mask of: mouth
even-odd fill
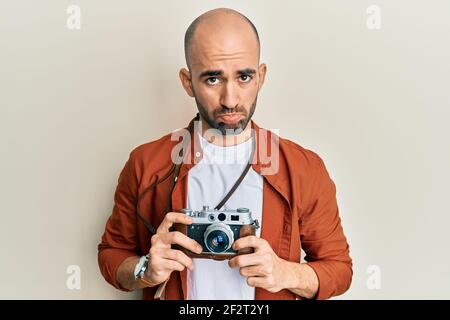
[[[238,113],[230,113],[228,114],[223,114],[219,116],[218,117],[217,119],[226,124],[233,124],[239,121],[245,117],[242,114]]]

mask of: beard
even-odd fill
[[[246,128],[252,117],[256,108],[257,95],[250,108],[249,113],[243,106],[238,106],[232,109],[224,107],[219,107],[213,110],[211,117],[207,110],[198,100],[195,95],[195,99],[197,106],[198,110],[202,118],[205,120],[209,127],[215,129],[220,132],[223,136],[230,135],[236,135],[242,133],[245,128]],[[244,118],[232,124],[227,123],[215,120],[220,116],[233,113],[238,113],[243,114]]]

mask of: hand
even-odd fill
[[[177,244],[193,252],[198,253],[202,253],[202,247],[195,240],[191,239],[182,233],[177,231],[170,232],[169,230],[175,222],[189,225],[193,223],[193,219],[182,213],[174,212],[168,212],[159,226],[156,233],[151,239],[151,247],[149,251],[149,258],[148,267],[144,275],[145,279],[155,285],[159,284],[168,279],[173,271],[183,271],[186,267],[192,271],[194,266],[192,259],[187,256],[183,251],[170,248],[172,244]]]
[[[229,260],[229,267],[234,268],[240,267],[240,275],[247,277],[247,285],[254,287],[260,287],[272,292],[277,292],[285,288],[286,279],[289,277],[289,269],[286,261],[278,257],[266,240],[253,236],[247,236],[239,239],[234,242],[233,247],[234,250],[238,250],[249,247],[254,248],[254,253],[239,255]]]

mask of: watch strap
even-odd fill
[[[147,280],[143,277],[139,277],[138,280],[141,283],[147,286],[148,287],[154,287],[154,284],[153,284]]]

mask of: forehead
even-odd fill
[[[237,29],[219,30],[210,30],[206,28],[202,28],[196,35],[190,49],[190,65],[194,72],[204,69],[239,69],[251,67],[255,68],[258,64],[259,60],[259,46],[255,34],[247,30],[242,32]]]

